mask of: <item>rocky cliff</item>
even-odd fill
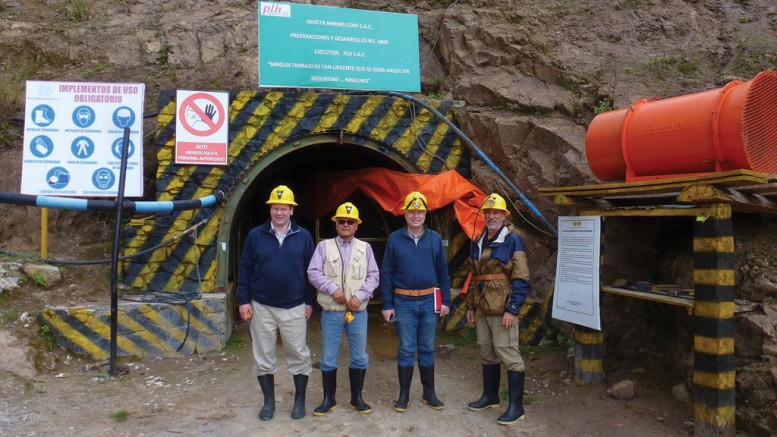
[[[720,86],[735,78],[747,79],[777,64],[777,3],[768,0],[694,1],[664,0],[569,1],[477,0],[462,1],[332,0],[306,3],[415,14],[419,15],[423,98],[457,100],[456,123],[527,195],[552,222],[561,211],[536,193],[542,187],[596,183],[587,165],[583,146],[586,127],[596,113],[625,106],[645,96],[671,96]],[[220,90],[256,89],[257,85],[257,2],[241,0],[0,0],[0,51],[3,57],[0,73],[0,191],[17,191],[20,178],[21,126],[9,120],[22,112],[24,79],[126,82],[144,82],[147,87],[147,110],[154,113],[160,88]],[[738,317],[739,337],[761,339],[737,342],[743,361],[737,381],[739,427],[764,436],[777,427],[777,375],[774,370],[777,359],[774,303],[777,296],[777,272],[766,236],[776,235],[773,219],[743,219],[738,229],[738,295],[744,306]],[[534,277],[535,292],[544,292],[553,281],[555,242],[521,203],[513,199],[526,218],[522,221]],[[29,251],[37,245],[34,213],[26,208],[0,217],[0,248]],[[68,251],[67,239],[56,237],[72,233],[72,223],[88,224],[89,220],[77,214],[55,212],[52,251]],[[472,179],[486,190],[506,191],[488,167],[476,161]],[[149,181],[154,178],[154,148],[147,146],[146,169]],[[151,120],[145,132],[154,132]]]

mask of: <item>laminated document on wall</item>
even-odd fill
[[[558,319],[599,330],[601,329],[599,301],[600,284],[599,275],[601,216],[567,216],[558,218],[559,237],[558,242],[556,275],[553,302],[552,317]]]

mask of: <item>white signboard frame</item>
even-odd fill
[[[228,157],[229,95],[225,92],[209,92],[178,90],[176,94],[176,145],[175,164],[212,165],[228,165]]]
[[[557,253],[557,264],[552,313],[552,317],[601,331],[600,308],[600,260],[601,216],[566,216],[558,218],[559,235]]]
[[[143,197],[143,109],[145,85],[136,83],[108,83],[86,82],[29,81],[26,85],[26,100],[21,190],[22,194],[57,196],[116,197],[118,193],[122,148],[124,144],[124,128],[130,128],[127,168],[124,195],[128,197]]]

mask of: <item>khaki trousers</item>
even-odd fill
[[[307,322],[305,318],[305,304],[289,309],[278,308],[260,304],[252,300],[251,304],[253,313],[250,325],[254,362],[253,371],[256,377],[267,374],[275,374],[277,370],[277,359],[276,354],[277,338],[280,332],[289,372],[294,375],[299,374],[309,375],[312,370],[311,354],[306,341]]]
[[[519,326],[517,318],[512,328],[506,330],[502,325],[502,316],[489,316],[487,317],[477,317],[476,324],[477,343],[480,345],[481,353],[481,357],[483,364],[494,364],[503,363],[508,371],[525,371],[525,365],[519,350]]]

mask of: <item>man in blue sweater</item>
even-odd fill
[[[406,197],[403,209],[407,225],[389,236],[382,264],[380,287],[382,295],[382,314],[388,323],[395,319],[399,345],[397,354],[398,376],[400,387],[399,397],[394,406],[395,411],[404,412],[407,408],[416,352],[418,356],[418,366],[423,390],[422,401],[435,410],[444,410],[444,404],[436,397],[434,383],[435,334],[438,320],[449,313],[450,301],[450,279],[448,275],[447,262],[440,235],[425,226],[425,217],[429,209],[425,196],[419,192],[412,192]],[[438,288],[441,302],[438,313],[435,308],[435,295]]]
[[[259,413],[260,420],[271,420],[275,412],[274,375],[277,370],[276,350],[277,334],[281,335],[289,371],[292,373],[296,392],[291,417],[297,420],[305,416],[305,393],[309,374],[312,370],[311,356],[306,339],[307,321],[312,314],[315,291],[307,280],[306,270],[315,248],[310,233],[291,220],[296,204],[293,193],[287,186],[281,185],[272,190],[266,203],[270,205],[270,221],[251,230],[246,240],[241,257],[236,294],[241,318],[250,322],[254,362],[253,370],[264,396],[264,404]]]

